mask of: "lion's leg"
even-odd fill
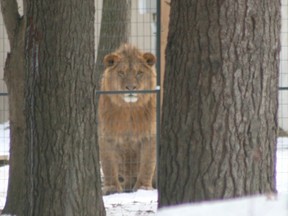
[[[105,195],[114,193],[121,192],[123,191],[119,181],[118,174],[118,165],[117,156],[115,152],[113,150],[104,148],[100,150],[100,156],[102,168],[104,176],[104,181],[103,194]]]
[[[136,153],[130,151],[133,151],[131,150],[130,149],[129,153],[125,154],[125,163],[120,167],[122,168],[121,173],[119,173],[123,178],[123,184],[122,184],[124,192],[129,192],[133,191],[135,183],[136,183],[138,172],[140,162],[139,159],[140,158],[139,156],[137,157]]]
[[[153,189],[152,182],[155,170],[156,164],[156,138],[154,137],[151,139],[146,139],[142,144],[141,142],[140,159],[140,164],[139,171],[136,183],[134,187],[134,190],[142,189],[149,190]]]

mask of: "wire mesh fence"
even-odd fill
[[[155,66],[156,62],[157,18],[157,12],[156,1],[146,0],[139,1],[123,2],[116,5],[108,1],[104,4],[100,1],[96,1],[100,13],[96,19],[96,47],[98,64],[103,64],[100,67],[104,73],[101,77],[101,89],[97,93],[99,96],[99,111],[97,119],[100,154],[101,163],[103,172],[103,193],[106,194],[125,191],[133,191],[139,189],[152,189],[155,184],[155,180],[157,135],[156,131],[158,127],[157,120],[159,115],[160,97],[159,93],[160,89]],[[114,32],[112,28],[118,28],[114,25],[120,25],[125,31]],[[107,32],[112,32],[112,35],[107,35]],[[108,38],[110,44],[105,44]],[[117,13],[117,17],[112,15]],[[105,33],[102,29],[106,29]],[[102,57],[98,58],[100,54]]]
[[[288,184],[287,186],[288,178],[288,169],[287,165],[288,159],[288,69],[287,71],[288,65],[288,0],[282,0],[281,13],[281,31],[280,35],[281,39],[280,65],[279,88],[279,108],[278,112],[279,130],[279,135],[277,143],[277,165],[276,169],[277,173],[277,188],[278,192],[288,193]]]
[[[282,0],[282,4],[281,13],[282,17],[281,28],[281,35],[280,33],[281,41],[280,63],[279,89],[279,124],[280,128],[287,132],[288,130],[288,70],[287,72],[288,64],[288,1],[286,0]]]
[[[96,60],[99,55],[99,47],[104,51],[100,54],[104,57],[116,51],[122,43],[127,43],[132,44],[144,53],[153,53],[159,61],[160,52],[159,44],[160,31],[159,12],[160,8],[157,8],[157,1],[149,0],[125,1],[130,3],[128,10],[124,9],[128,6],[115,8],[115,1],[111,1],[111,5],[103,5],[103,0],[95,0],[95,6],[96,10],[95,17],[95,49]],[[102,90],[97,92],[99,97],[106,96],[123,98],[126,110],[133,110],[134,100],[139,100],[140,96],[145,95],[153,101],[152,109],[155,114],[155,118],[150,123],[149,129],[145,138],[141,137],[141,132],[133,130],[135,126],[132,120],[126,121],[119,121],[119,119],[112,119],[107,123],[112,127],[116,125],[122,128],[128,128],[129,133],[125,136],[118,136],[117,141],[113,133],[106,135],[103,131],[99,131],[99,138],[104,139],[108,142],[119,143],[119,140],[124,142],[132,138],[131,137],[135,138],[135,145],[141,146],[144,142],[148,143],[148,151],[151,157],[147,164],[154,164],[153,158],[151,153],[155,150],[154,146],[159,138],[159,133],[155,133],[159,127],[160,109],[159,107],[160,101],[159,87],[160,75],[156,75],[156,85],[150,88],[140,89],[134,89],[133,84],[131,89],[122,89]],[[288,66],[288,0],[282,0],[282,17],[281,40],[280,68],[279,87],[279,125],[281,129],[279,136],[277,145],[278,149],[277,154],[277,187],[278,191],[288,193],[288,170],[287,166],[288,156],[288,140],[287,136],[288,126],[288,74],[287,70]],[[3,80],[4,76],[3,70],[9,47],[2,16],[0,16],[0,167],[0,209],[4,207],[8,180],[8,166],[5,165],[9,157],[9,141],[8,102],[7,89]],[[139,170],[141,166],[140,159],[135,160],[132,158],[140,152],[135,153],[133,148],[130,148],[126,158],[121,156],[121,150],[117,147],[112,149],[108,147],[108,152],[115,152],[120,153],[120,159],[116,161],[118,169],[122,169],[123,175],[118,174],[114,176],[124,191],[129,191],[134,190],[137,181],[138,173],[132,170]],[[116,33],[101,36],[103,28],[103,6],[107,6],[105,12],[108,17],[106,23],[106,27],[111,28],[121,24],[127,27],[125,35],[112,29],[109,30]],[[113,116],[114,110],[106,104],[104,108],[108,116]],[[113,17],[113,14],[122,12],[126,14],[122,21],[120,16]],[[97,64],[101,65],[102,70],[98,73],[104,72],[105,68],[101,59]],[[142,119],[133,119],[137,124],[141,124]],[[159,64],[156,64],[156,70],[159,74]],[[98,117],[98,124],[101,125],[102,121]],[[101,37],[107,40],[102,44]],[[110,178],[108,169],[106,178]],[[125,94],[128,94],[127,98],[125,103]],[[120,72],[119,77],[124,76]],[[142,144],[139,140],[143,140]],[[114,40],[118,42],[113,43]]]
[[[7,54],[9,51],[9,45],[3,19],[1,14],[0,19],[0,209],[2,209],[5,203],[7,186],[8,182],[8,171],[9,167],[7,165],[9,157],[9,129],[8,114],[9,116],[8,107],[8,102],[7,89],[4,80],[4,68]]]
[[[147,98],[148,104],[137,106],[134,101],[134,96],[130,97],[126,100],[127,105],[121,109],[117,108],[117,112],[112,108],[107,106],[99,107],[98,126],[98,132],[101,164],[103,172],[103,193],[107,194],[115,192],[131,192],[140,189],[153,189],[156,185],[156,148],[157,144],[156,133],[156,110],[156,95],[159,94],[159,90],[139,90],[137,91],[129,91],[129,94],[137,94],[138,99]],[[125,100],[127,91],[99,91],[100,103],[112,97],[117,97],[121,100]]]

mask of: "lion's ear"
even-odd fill
[[[143,57],[148,65],[151,66],[153,66],[156,62],[156,57],[151,53],[145,53],[144,52]]]
[[[113,54],[109,54],[104,57],[104,61],[103,62],[106,67],[110,67],[112,66],[120,60],[120,56],[116,54],[112,53]]]

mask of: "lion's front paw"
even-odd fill
[[[112,185],[110,186],[104,186],[102,192],[103,195],[109,195],[111,194],[123,192],[123,189],[121,187],[117,187],[117,186]]]

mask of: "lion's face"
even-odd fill
[[[148,90],[155,89],[156,85],[156,75],[154,66],[156,59],[154,55],[150,53],[145,53],[143,54],[133,47],[128,46],[125,50],[106,55],[104,61],[106,68],[103,75],[101,89],[105,91],[127,91]],[[125,94],[113,94],[109,95],[112,102],[121,105],[142,105],[146,103],[151,98],[151,94],[136,93],[132,92],[128,92]]]

